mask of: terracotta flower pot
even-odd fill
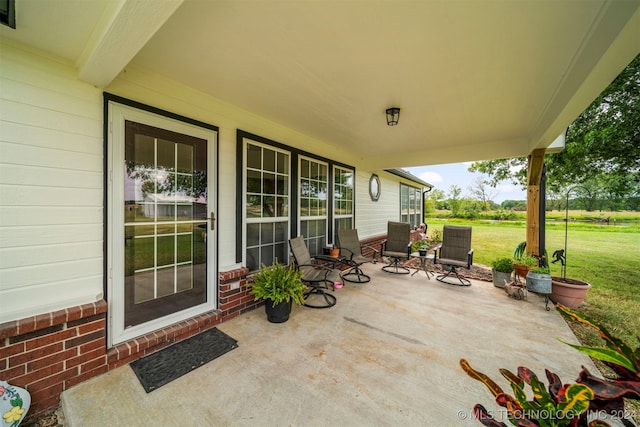
[[[583,302],[586,295],[591,286],[591,285],[586,282],[574,279],[552,276],[552,290],[550,298],[553,302],[561,304],[571,308],[576,308]]]
[[[528,273],[533,267],[525,265],[515,264],[516,263],[513,264],[514,270],[516,275],[521,277],[525,279]]]
[[[329,252],[330,252],[330,256],[336,258],[338,257],[340,253],[340,249],[338,248],[331,248]]]

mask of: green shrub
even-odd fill
[[[261,270],[252,276],[251,292],[254,296],[254,301],[263,300],[271,300],[275,305],[283,301],[289,302],[291,300],[299,304],[303,304],[305,287],[301,279],[301,272],[296,270],[294,266],[285,267],[277,262],[270,266],[262,265]]]
[[[503,257],[505,258],[500,258],[495,260],[491,262],[491,266],[497,271],[506,273],[510,273],[514,271],[513,262],[510,258]]]
[[[548,267],[536,267],[532,269],[531,268],[530,272],[538,274],[550,274],[550,268]]]

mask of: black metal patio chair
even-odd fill
[[[309,289],[304,295],[305,301],[304,306],[312,308],[328,308],[336,305],[336,297],[326,292],[329,288],[329,284],[333,288],[334,283],[340,280],[340,271],[317,263],[310,255],[309,251],[303,237],[299,236],[289,240],[289,244],[296,266],[302,273],[302,281],[308,285]]]
[[[395,274],[408,274],[411,270],[400,263],[400,259],[408,259],[411,251],[410,234],[410,223],[396,222],[389,221],[388,226],[387,239],[383,241],[381,250],[382,256],[391,258],[391,262],[382,268],[383,271]]]
[[[461,286],[468,286],[472,283],[467,279],[459,275],[458,270],[460,267],[470,269],[473,262],[473,250],[471,247],[471,241],[472,227],[468,226],[455,226],[445,225],[443,228],[443,234],[442,243],[435,253],[434,264],[441,264],[447,272],[436,277],[437,280],[443,283]],[[445,280],[448,278],[454,278],[458,281],[453,283]]]
[[[355,283],[366,283],[370,281],[370,277],[364,273],[360,267],[362,264],[370,262],[375,264],[378,251],[370,246],[365,246],[373,251],[373,257],[367,257],[362,254],[362,246],[359,239],[357,229],[338,229],[337,234],[338,247],[340,248],[340,254],[345,258],[341,261],[351,267],[347,270],[341,273],[343,280]]]

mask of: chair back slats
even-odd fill
[[[443,234],[442,245],[440,253],[440,257],[444,259],[452,259],[466,262],[468,257],[468,253],[471,248],[471,234],[472,228],[467,226],[453,226],[445,225],[443,228]]]
[[[385,250],[389,252],[400,252],[407,253],[407,247],[410,241],[410,223],[394,222],[388,222],[388,227],[387,240]]]
[[[295,261],[298,266],[307,266],[312,263],[310,254],[307,247],[303,237],[298,235],[297,237],[290,239],[290,248],[293,255]],[[301,267],[301,271],[305,269],[305,267]]]
[[[340,249],[345,249],[349,252],[348,256],[358,256],[362,255],[360,242],[357,231],[356,229],[338,229],[337,234],[338,245]]]

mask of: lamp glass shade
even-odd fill
[[[387,124],[390,126],[394,126],[398,124],[399,118],[400,108],[396,107],[391,107],[386,110],[386,112]]]

